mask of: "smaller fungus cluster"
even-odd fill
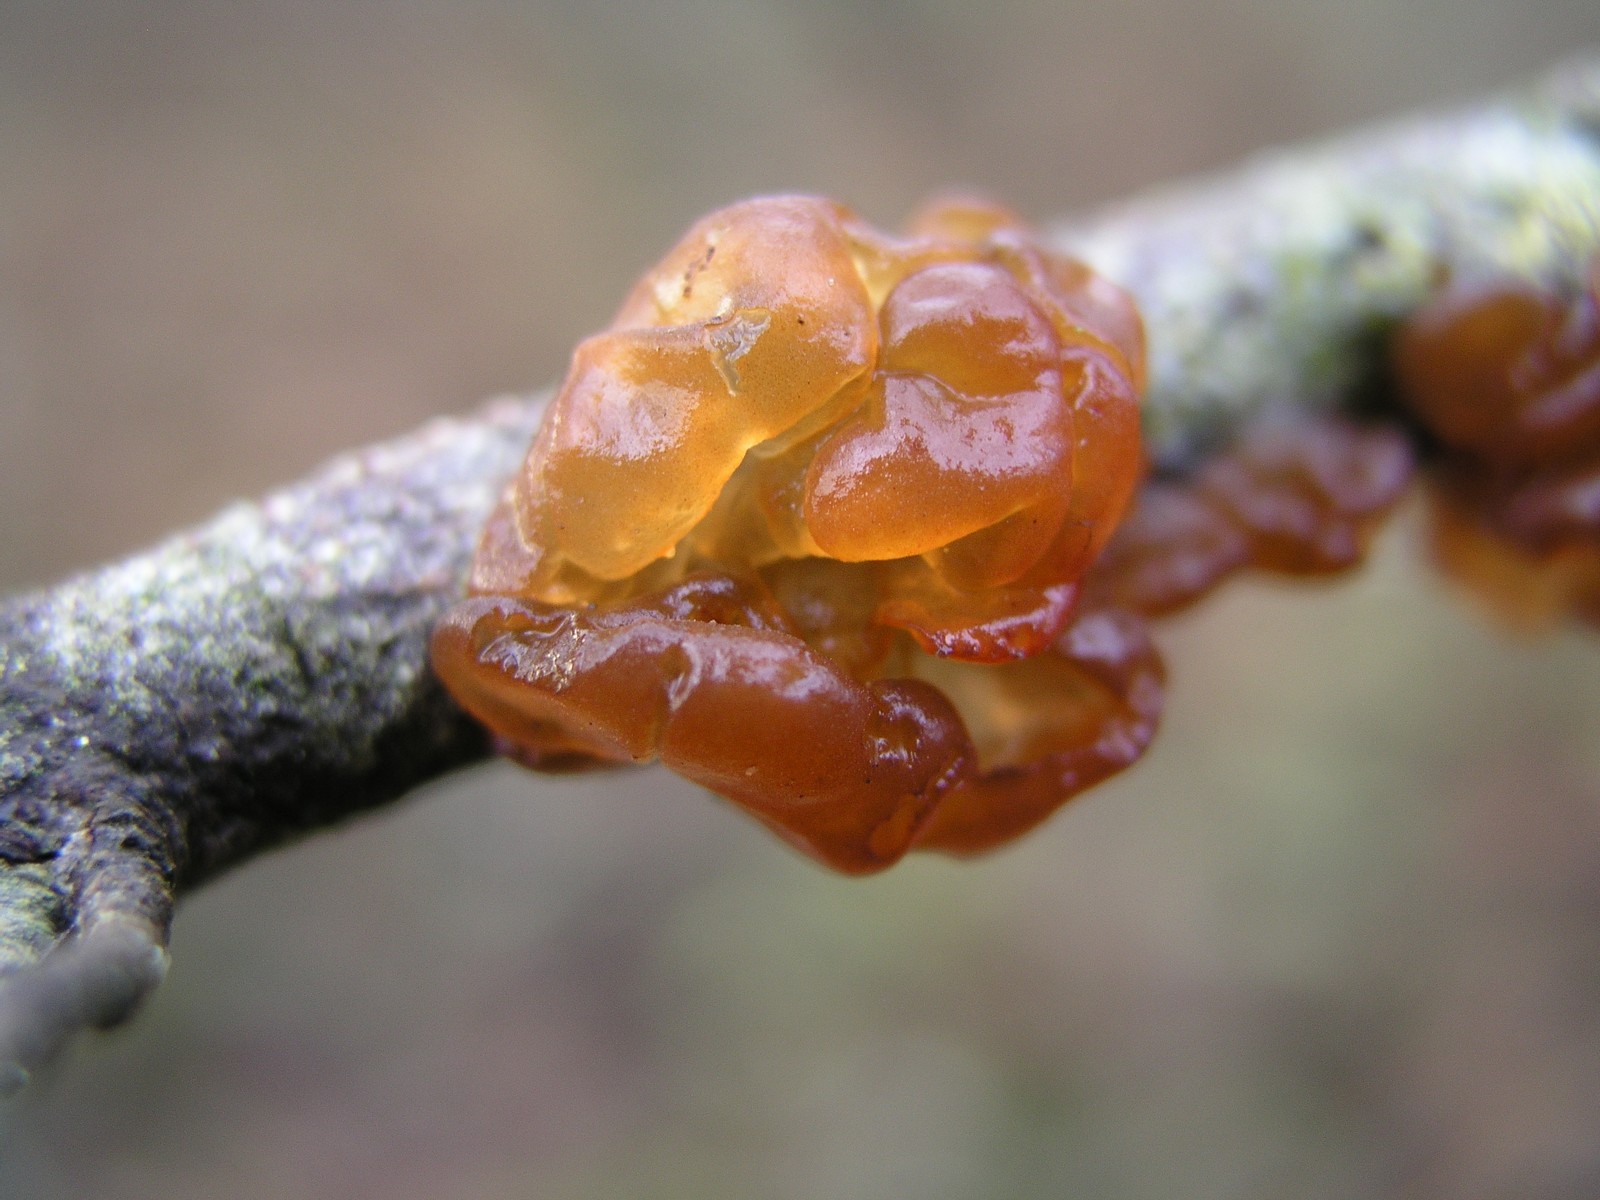
[[[1331,414],[1302,414],[1285,410],[1267,412],[1240,431],[1234,442],[1182,480],[1151,480],[1140,490],[1135,506],[1088,577],[1085,601],[1151,616],[1165,615],[1192,604],[1237,571],[1248,568],[1289,576],[1320,576],[1346,571],[1362,562],[1370,539],[1410,482],[1413,464],[1410,446],[1402,432],[1385,426],[1364,426]]]
[[[1594,263],[1585,290],[1565,298],[1514,283],[1448,288],[1407,322],[1395,343],[1397,376],[1413,413],[1442,446],[1433,492],[1435,550],[1441,565],[1515,623],[1532,625],[1569,615],[1600,626],[1600,261]]]

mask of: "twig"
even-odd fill
[[[436,422],[409,437],[340,458],[300,485],[224,512],[208,524],[117,566],[0,605],[0,1085],[18,1086],[76,1030],[121,1020],[160,979],[174,895],[260,850],[375,806],[488,752],[485,738],[443,694],[425,666],[428,629],[459,591],[479,525],[532,435],[542,404],[535,398],[498,401],[469,419]],[[1146,314],[1153,357],[1147,433],[1159,466],[1179,470],[1268,402],[1321,406],[1362,404],[1381,377],[1385,333],[1446,276],[1508,273],[1567,290],[1600,247],[1600,60],[1571,65],[1525,96],[1260,162],[1228,176],[1127,203],[1055,236],[1135,292]]]

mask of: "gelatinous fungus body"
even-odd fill
[[[738,204],[703,219],[632,292],[609,329],[581,344],[527,457],[484,532],[465,600],[437,628],[432,655],[439,676],[521,761],[540,769],[657,760],[743,806],[795,845],[844,872],[877,871],[917,846],[964,854],[990,848],[1037,824],[1070,796],[1134,761],[1151,739],[1161,702],[1161,666],[1136,616],[1081,602],[1085,574],[1107,543],[1141,475],[1138,398],[1145,370],[1141,323],[1128,298],[1080,264],[1048,252],[1015,217],[986,204],[948,200],[921,213],[903,238],[880,234],[837,203],[780,196]]]
[[[1443,447],[1433,475],[1434,545],[1439,563],[1514,624],[1537,625],[1568,615],[1600,626],[1600,263],[1591,267],[1587,288],[1571,298],[1550,295],[1521,284],[1450,287],[1407,322],[1395,344],[1396,372],[1408,405]]]

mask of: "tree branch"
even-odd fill
[[[1395,325],[1447,280],[1522,279],[1559,293],[1575,294],[1600,243],[1600,55],[1565,64],[1532,89],[1473,109],[1358,133],[1312,149],[1271,154],[1232,173],[1136,198],[1084,223],[1062,225],[1056,241],[1135,293],[1149,329],[1151,383],[1145,406],[1146,441],[1162,466],[1182,465],[1267,403],[1327,408],[1373,401],[1384,389],[1386,341]]]
[[[417,785],[487,753],[487,740],[431,679],[424,654],[430,626],[459,593],[480,524],[533,434],[542,400],[499,400],[471,418],[436,422],[406,438],[339,458],[307,481],[246,505],[127,562],[0,605],[0,1085],[18,1085],[75,1030],[121,1020],[160,979],[174,895],[260,850],[396,798]],[[1600,60],[1571,65],[1528,94],[1444,118],[1425,120],[1262,161],[1227,176],[1130,202],[1054,236],[1134,292],[1146,315],[1153,358],[1146,427],[1158,466],[1180,471],[1266,403],[1330,406],[1365,403],[1381,376],[1386,332],[1446,277],[1516,276],[1571,290],[1600,246]]]

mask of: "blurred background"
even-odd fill
[[[1386,534],[1373,567],[1349,584],[1303,590],[1242,583],[1164,633],[1173,683],[1167,726],[1148,759],[1015,849],[972,865],[920,859],[867,882],[825,876],[714,800],[660,772],[556,783],[494,765],[239,871],[192,898],[178,915],[170,980],[131,1029],[89,1042],[0,1116],[0,1195],[24,1197],[1178,1197],[1588,1198],[1600,1182],[1600,643],[1572,633],[1510,643],[1422,566],[1414,514]],[[570,345],[605,321],[631,281],[702,211],[761,190],[825,191],[890,224],[938,185],[975,184],[1046,220],[1281,144],[1512,85],[1600,35],[1594,0],[1282,0],[813,4],[712,0],[636,7],[497,3],[0,3],[0,591],[45,584],[300,474],[334,452],[559,376]]]

